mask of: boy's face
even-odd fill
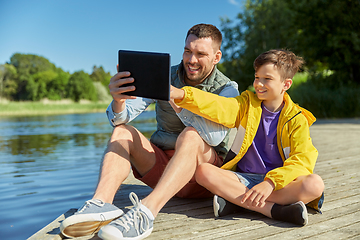
[[[211,38],[197,38],[195,35],[191,34],[187,37],[185,44],[183,55],[183,63],[186,74],[186,81],[188,85],[194,86],[204,81],[209,75],[212,71],[215,65],[220,61],[221,57],[221,50],[216,50],[216,45]]]
[[[282,80],[279,72],[276,66],[272,63],[267,63],[260,67],[255,73],[255,79],[253,83],[257,96],[261,100],[262,100],[266,108],[271,111],[277,111],[281,107],[283,100],[283,96],[286,90],[290,88],[292,81],[291,79],[285,79],[285,81]]]

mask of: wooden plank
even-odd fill
[[[250,239],[351,239],[360,239],[360,163],[359,159],[360,153],[360,120],[351,120],[357,124],[344,123],[316,124],[311,127],[311,134],[314,144],[319,152],[319,158],[314,171],[324,179],[325,185],[325,200],[322,210],[323,214],[319,214],[309,211],[309,224],[304,227],[300,227],[270,219],[260,214],[245,210],[240,213],[230,215],[223,218],[213,218],[212,199],[186,199],[174,198],[169,201],[160,212],[155,221],[153,233],[146,239]],[[115,197],[114,204],[126,211],[132,204],[128,198],[129,193],[134,190],[141,200],[150,193],[152,189],[135,179],[131,173]],[[67,213],[63,214],[31,237],[29,239],[33,240],[42,239],[61,239],[59,232],[60,223],[65,217],[74,213],[75,209],[70,209]],[[76,239],[90,239],[95,240],[100,239],[95,235]]]

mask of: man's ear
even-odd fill
[[[220,62],[222,55],[222,54],[221,50],[217,50],[217,52],[215,54],[214,65],[215,65]]]
[[[292,79],[288,78],[289,79],[285,79],[284,84],[284,90],[287,91],[291,86],[293,82]]]

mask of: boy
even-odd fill
[[[256,94],[245,90],[241,95],[234,98],[224,98],[189,87],[185,87],[181,89],[173,88],[171,95],[177,105],[215,122],[230,128],[237,127],[238,131],[231,148],[221,168],[204,163],[199,166],[195,173],[196,181],[214,194],[214,210],[215,216],[223,216],[235,205],[261,213],[271,218],[292,223],[303,226],[307,224],[308,218],[305,203],[311,203],[316,210],[322,203],[320,199],[324,189],[324,184],[320,176],[313,173],[318,153],[310,138],[309,128],[316,119],[310,112],[293,103],[286,91],[291,87],[293,77],[303,63],[303,59],[286,50],[271,50],[258,56],[254,62],[255,78],[253,84]]]

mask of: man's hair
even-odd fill
[[[277,68],[283,81],[286,79],[292,79],[293,77],[300,68],[304,63],[304,62],[303,58],[297,56],[292,52],[288,50],[282,49],[274,49],[263,53],[258,56],[255,60],[253,65],[256,72],[261,66],[262,66],[268,63],[273,63]]]
[[[190,34],[192,34],[196,36],[198,38],[206,38],[210,37],[214,43],[218,44],[219,48],[220,49],[222,41],[222,35],[218,28],[210,24],[205,24],[201,23],[203,24],[198,24],[193,26],[193,27],[188,30],[187,35],[185,39],[186,42],[186,40]]]

